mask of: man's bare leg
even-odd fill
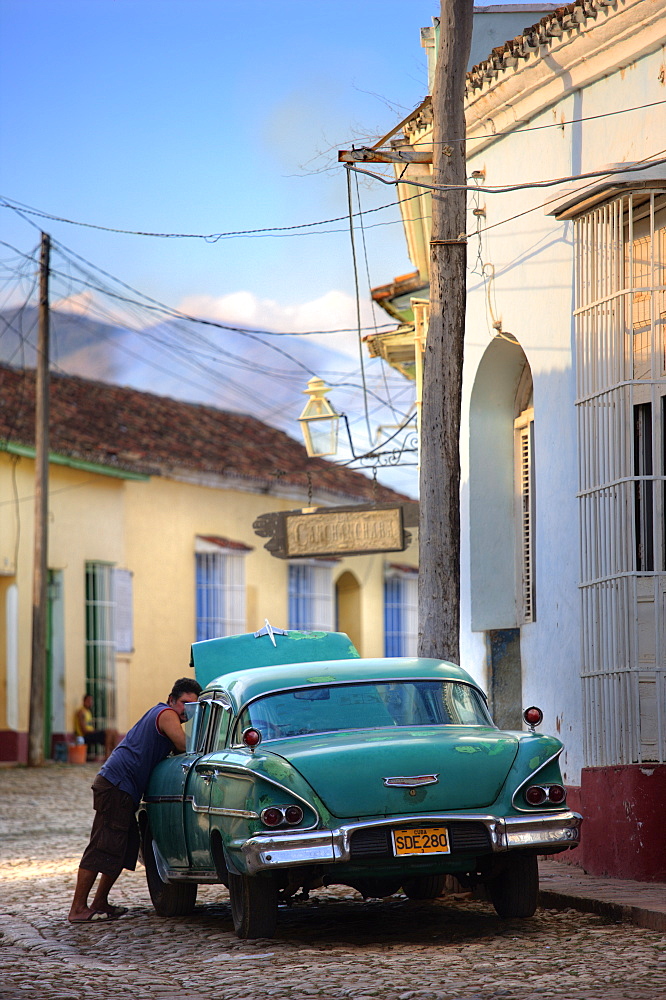
[[[108,895],[118,876],[101,875],[92,903],[88,905],[88,896],[98,874],[85,869],[79,868],[74,898],[68,918],[70,922],[89,922],[94,914],[104,913],[112,917],[117,917],[127,912],[127,908],[114,906],[108,902]]]
[[[82,868],[78,869],[77,879],[74,896],[68,918],[69,922],[85,922],[89,920],[93,909],[88,906],[88,897],[91,890],[97,877],[98,872],[93,872]]]
[[[117,908],[108,903],[108,895],[118,876],[111,876],[102,874],[99,881],[96,892],[90,907],[93,911],[114,914],[117,912]]]

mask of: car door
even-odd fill
[[[210,851],[210,820],[211,796],[217,801],[219,794],[218,784],[219,776],[215,765],[217,753],[225,747],[231,714],[231,706],[224,696],[220,695],[206,703],[205,716],[202,720],[201,737],[198,748],[200,752],[188,770],[184,800],[184,824],[189,866],[199,871],[214,870],[214,863]]]
[[[151,777],[150,792],[148,799],[148,811],[153,838],[167,866],[177,869],[190,867],[186,840],[184,803],[188,776],[193,765],[202,753],[201,747],[209,710],[206,702],[188,703],[185,707],[187,719],[183,727],[186,739],[186,753],[172,755],[158,765]]]

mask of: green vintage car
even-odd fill
[[[435,659],[411,658],[360,659],[346,634],[281,632],[268,626],[259,633],[201,641],[192,646],[193,667],[204,690],[187,723],[187,752],[167,758],[154,769],[139,815],[148,886],[156,912],[165,916],[182,915],[194,909],[198,883],[222,883],[228,887],[235,930],[242,939],[273,935],[280,905],[321,886],[347,884],[367,896],[385,897],[401,889],[411,899],[433,899],[441,893],[448,874],[467,886],[484,885],[500,917],[530,917],[536,908],[538,888],[537,857],[577,846],[582,817],[568,808],[558,760],[563,747],[559,740],[533,731],[542,716],[537,708],[525,712],[530,731],[500,731],[493,725],[482,690],[461,667]]]

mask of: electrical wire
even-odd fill
[[[359,226],[361,234],[368,290],[371,297],[372,295],[372,285],[370,277],[369,261],[361,205],[360,188],[358,176],[355,177],[356,187],[356,197],[359,210]],[[386,365],[381,365],[381,370],[384,377],[384,386],[389,407],[397,418],[391,402],[391,395],[386,376]],[[379,333],[378,327],[375,321],[374,328],[375,336]],[[372,305],[372,312],[373,320],[375,319],[374,308],[374,302]]]
[[[6,196],[0,196],[0,207],[12,209],[21,208],[26,214],[52,221],[119,234],[141,236],[166,239],[199,239],[213,243],[225,239],[293,232],[346,221],[349,216],[340,216],[312,222],[279,227],[263,227],[254,229],[206,234],[192,233],[160,233],[148,231],[131,230],[74,220],[38,209]],[[546,129],[563,127],[584,122],[603,119],[622,114],[666,104],[666,99],[627,108],[569,120],[521,128],[511,128],[501,132],[486,133],[478,134],[479,138],[500,138],[508,134],[525,133]],[[357,213],[357,215],[371,214],[393,207],[411,199],[399,199],[398,201]],[[470,140],[466,139],[441,139],[436,145],[451,145],[457,142],[465,142]],[[410,144],[415,148],[419,146],[433,147],[434,143],[430,140]]]
[[[639,165],[621,165],[616,168],[607,168],[603,170],[583,173],[543,181],[523,182],[519,184],[497,186],[489,185],[484,185],[482,189],[484,193],[493,194],[501,194],[533,189],[552,187],[560,184],[644,170],[649,166],[666,163],[666,158],[661,157],[661,152],[656,155],[660,158],[644,161]],[[390,185],[404,184],[431,191],[442,192],[458,190],[473,192],[477,190],[477,186],[463,185],[434,185],[423,182],[404,178],[400,179],[392,178],[358,167],[353,164],[344,164],[347,170],[366,175],[385,184]]]
[[[299,337],[324,336],[358,332],[358,326],[351,328],[339,328],[327,330],[291,331],[273,331],[265,329],[248,330],[248,328],[193,316],[183,313],[153,299],[114,276],[63,245],[52,239],[52,245],[60,250],[64,260],[67,252],[108,278],[153,304],[148,306],[145,301],[128,298],[92,282],[87,282],[77,279],[79,283],[110,296],[126,304],[133,304],[145,309],[154,309],[154,311],[163,311],[177,318],[212,326],[221,329],[248,335],[252,334],[270,337]],[[386,323],[369,327],[362,327],[362,330],[392,329],[395,323]],[[4,241],[0,240],[0,246],[4,246],[27,259],[33,259]]]
[[[151,299],[56,241],[52,241],[52,249],[59,254],[83,275],[83,279],[70,274],[64,275],[52,266],[51,273],[58,277],[66,278],[71,287],[72,282],[92,288],[102,294],[138,306],[141,310],[157,311],[180,322],[208,325],[234,331],[256,340],[264,347],[275,350],[310,375],[315,375],[314,371],[288,352],[255,336],[244,328],[235,328],[228,325],[193,317]],[[196,336],[195,341],[211,353],[205,354],[198,353],[209,363],[202,364],[194,357],[192,348],[166,341],[163,336],[157,336],[144,329],[135,331],[139,335],[154,342],[191,368],[215,380],[221,379],[227,390],[234,392],[246,404],[248,397],[247,385],[238,383],[211,370],[210,361],[216,361],[221,353],[225,358],[225,366],[237,367],[254,374],[259,370],[265,375],[295,380],[299,377],[292,371],[276,371],[260,364],[235,355],[200,335]],[[121,296],[111,288],[86,280],[91,274],[78,261],[149,300],[150,304]],[[174,374],[165,367],[132,351],[127,345],[116,341],[115,346],[130,356],[167,375]],[[376,399],[382,405],[387,405],[387,401],[371,390],[366,384],[361,390]],[[179,379],[205,391],[205,387],[179,372]],[[341,381],[334,388],[361,388],[350,382]],[[20,251],[8,244],[3,244],[20,255]],[[183,328],[179,326],[178,333],[182,336]],[[194,336],[192,331],[187,331],[189,337]]]
[[[368,412],[364,361],[361,328],[360,295],[358,271],[355,244],[353,218],[351,175],[347,173],[347,191],[349,215],[349,221],[350,241],[352,256],[358,328],[358,340],[359,356],[363,388],[364,411],[369,439],[372,439]]]
[[[562,194],[557,194],[543,202],[496,222],[486,226],[478,230],[479,235],[532,213],[532,212],[542,210],[546,207],[559,201]],[[638,161],[642,165],[641,169],[650,166],[655,162],[665,162],[663,161],[654,161],[647,157],[642,161]],[[594,185],[585,185],[576,193],[580,196],[583,197],[587,191],[591,189]],[[608,174],[602,174],[599,176],[610,176],[617,171],[609,171]],[[655,155],[660,156],[666,153],[666,149],[659,152]],[[479,188],[480,192],[486,188]]]
[[[225,239],[265,235],[293,233],[297,235],[304,235],[295,231],[348,221],[347,215],[312,222],[280,227],[267,227],[248,230],[233,231],[210,234],[186,233],[163,233],[117,228],[75,220],[53,214],[24,204],[6,196],[0,196],[0,206],[16,212],[70,225],[124,235],[129,235],[167,239],[198,239],[212,244]],[[416,195],[364,211],[368,215],[389,209],[419,196]],[[347,230],[330,230],[324,234],[343,232]]]
[[[519,133],[527,133],[544,129],[557,128],[561,129],[567,126],[606,118],[635,111],[647,109],[666,104],[666,100],[660,100],[636,106],[573,119],[565,121],[515,128],[509,128],[499,132],[475,133],[472,139],[483,138],[498,138]],[[461,138],[440,140],[436,145],[453,145],[454,143],[470,141],[469,138],[462,139]],[[411,143],[413,147],[435,145],[428,140]]]

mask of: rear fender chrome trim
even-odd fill
[[[318,811],[314,805],[289,787],[262,774],[237,766],[205,762],[207,763],[197,766],[197,773],[209,788],[212,781],[224,778],[226,773],[230,773],[233,778],[247,781],[260,780],[276,788],[314,814],[314,820],[309,826],[298,828],[309,831],[316,828],[320,820]],[[190,805],[194,813],[243,819],[257,820],[261,817],[256,811],[213,806],[197,802],[194,793],[183,796],[170,794],[145,796],[143,802],[153,804],[182,802]]]
[[[220,807],[214,807],[197,803],[194,795],[187,795],[184,800],[185,803],[189,803],[192,809],[195,813],[246,819],[259,819],[259,815],[256,811],[236,809]]]
[[[546,760],[529,775],[514,791],[511,801],[512,807],[521,812],[530,815],[534,813],[535,807],[530,807],[525,804],[519,804],[518,799],[519,795],[526,786],[536,781],[538,782],[537,775],[562,754],[564,748],[562,746],[558,751]],[[555,812],[561,811],[562,807],[566,803],[550,805],[542,803],[540,806],[536,807],[537,810],[543,811],[544,809]]]
[[[205,767],[215,771],[219,779],[223,779],[226,771],[236,778],[249,781],[262,781],[277,789],[288,797],[298,802],[314,815],[314,820],[309,826],[298,828],[307,831],[315,829],[320,821],[319,812],[313,804],[288,786],[269,777],[262,773],[238,766],[212,762]],[[260,815],[256,812],[239,810],[228,810],[221,807],[205,807],[192,804],[195,812],[207,812],[211,815],[235,816],[245,818],[258,819]]]

